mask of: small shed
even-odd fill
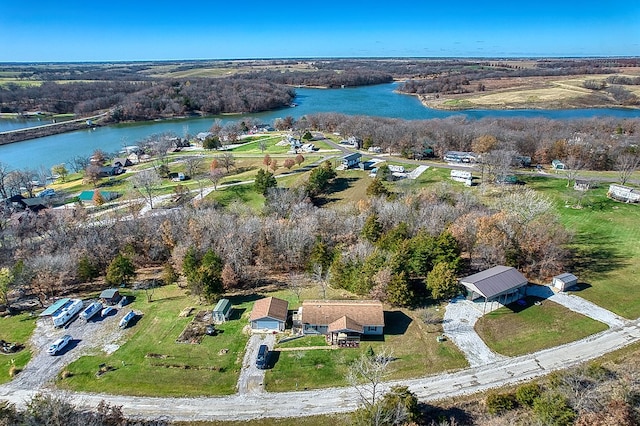
[[[103,300],[105,304],[110,305],[114,305],[118,303],[121,297],[119,293],[119,290],[114,288],[110,288],[110,289],[103,290],[100,295],[99,298]]]
[[[552,282],[553,287],[554,287],[560,291],[565,291],[569,288],[575,286],[578,282],[578,278],[574,275],[570,273],[564,273],[553,277]]]
[[[229,299],[220,299],[212,311],[212,320],[217,324],[226,322],[229,318],[232,310],[232,305]]]

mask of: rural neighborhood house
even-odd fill
[[[293,328],[305,334],[325,334],[330,344],[338,344],[344,341],[358,341],[364,335],[382,335],[384,327],[384,314],[382,302],[374,300],[305,300],[293,318]]]

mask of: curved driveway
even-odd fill
[[[356,392],[349,388],[333,388],[322,390],[278,393],[266,393],[210,398],[160,398],[76,393],[69,394],[77,404],[94,407],[102,400],[121,406],[125,414],[132,417],[149,418],[163,418],[186,421],[227,420],[246,420],[267,417],[295,417],[352,411],[358,404]],[[483,391],[487,389],[525,381],[558,370],[574,366],[628,345],[640,341],[640,319],[588,337],[579,341],[519,357],[505,359],[452,373],[396,382],[389,382],[387,386],[401,383],[407,385],[423,401],[430,401]],[[0,398],[21,406],[38,390],[18,388],[8,385],[0,386]]]

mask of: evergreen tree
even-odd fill
[[[380,238],[383,229],[382,225],[379,221],[377,215],[371,214],[366,219],[361,232],[362,236],[370,242],[375,243]]]
[[[77,269],[78,277],[81,281],[86,282],[93,280],[99,276],[99,270],[97,266],[87,257],[89,256],[83,255],[78,261]]]
[[[310,174],[306,187],[308,193],[312,196],[320,195],[326,191],[332,179],[336,178],[336,173],[329,161],[325,161],[322,165],[314,169]]]
[[[447,263],[441,262],[440,263],[436,263],[433,269],[428,275],[425,283],[431,294],[433,299],[440,300],[455,297],[460,291],[458,280],[455,274],[455,268]]]
[[[223,292],[222,273],[223,267],[223,263],[220,257],[212,250],[208,250],[203,256],[198,269],[199,273],[199,277],[201,281],[203,294],[207,301],[211,302],[218,298]]]
[[[277,186],[277,182],[274,176],[271,172],[261,169],[259,169],[255,178],[254,185],[254,189],[258,192],[266,196],[268,189],[272,188]]]
[[[106,278],[106,282],[111,285],[128,284],[131,279],[135,276],[135,268],[131,259],[123,254],[119,253],[110,263],[107,269]]]
[[[386,188],[382,181],[377,177],[372,180],[372,181],[368,186],[366,190],[366,194],[371,197],[376,196],[382,196],[386,197],[390,195],[390,191]]]
[[[386,290],[387,300],[391,305],[403,307],[413,305],[415,296],[410,284],[404,271],[398,274],[394,274]]]

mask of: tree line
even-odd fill
[[[294,128],[350,135],[363,140],[364,147],[379,146],[384,150],[399,153],[408,158],[420,158],[433,150],[433,155],[441,159],[448,150],[486,152],[499,150],[512,152],[522,156],[531,157],[533,163],[548,164],[555,159],[565,160],[572,159],[579,163],[581,168],[593,170],[617,170],[621,159],[628,155],[637,156],[640,143],[640,119],[596,118],[565,120],[556,120],[541,118],[492,118],[472,119],[461,116],[427,120],[409,120],[364,116],[351,116],[335,113],[320,113],[303,117],[294,123]],[[489,146],[480,146],[487,136],[493,141]]]

